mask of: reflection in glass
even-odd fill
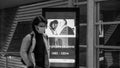
[[[119,11],[120,5],[119,7],[120,1],[118,0],[107,0],[109,1],[104,1],[100,3],[100,19],[104,21],[105,22],[116,21],[120,21],[120,9]]]
[[[108,50],[102,49],[104,50],[100,50],[99,55],[99,67],[102,68],[119,68],[120,66],[120,51],[118,50]]]
[[[117,38],[119,37],[119,27],[120,29],[119,25],[115,24],[111,24],[113,25],[104,25],[104,33],[105,35],[104,42],[105,40],[104,44],[107,45],[116,45],[117,42],[119,42]]]
[[[105,24],[107,25],[103,25],[103,32],[104,30],[103,35],[104,33],[103,37],[99,37],[99,41],[100,43],[98,44],[103,45],[116,46],[120,46],[119,44],[120,42],[120,24]],[[99,31],[99,30],[98,29],[98,31]]]
[[[107,68],[107,63],[104,50],[100,50],[99,53],[99,68]]]

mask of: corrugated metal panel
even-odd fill
[[[49,1],[41,3],[37,3],[29,5],[21,6],[20,6],[16,15],[16,21],[29,21],[33,19],[34,17],[42,14],[42,8],[49,7],[68,7],[68,0],[55,0],[53,1]]]
[[[52,7],[63,4],[67,4],[68,2],[66,0],[65,2],[61,2],[48,4],[35,6],[24,8],[19,8],[20,10],[18,11],[26,11],[31,10],[38,9],[46,7]]]
[[[44,2],[40,3],[42,2],[33,4],[22,6],[19,8],[26,8],[35,6],[42,5],[50,4],[53,3],[51,4],[56,3],[65,1],[67,0],[53,0]]]
[[[17,12],[14,22],[15,21],[15,23],[17,23],[17,22],[28,23],[29,22],[30,23],[31,20],[34,18],[34,17],[42,14],[42,8],[44,8],[44,7],[68,7],[68,0],[57,0],[57,1],[48,1],[48,2],[43,2],[43,3],[36,3],[37,4],[25,5],[25,6],[20,6]],[[14,37],[13,36],[16,34],[14,32],[17,28],[12,28],[15,29],[15,30],[12,30],[12,32],[10,33],[11,35],[10,35],[11,36],[10,39],[11,41],[8,42],[8,44],[7,44],[9,47],[7,51],[12,51],[12,49],[14,49],[14,45],[16,45],[16,43],[13,42],[16,42],[14,39]],[[13,48],[11,49],[10,46],[13,46]],[[20,42],[21,40],[18,40],[17,42]],[[25,22],[25,21],[28,21],[28,22]],[[16,24],[20,26],[19,24]],[[18,51],[18,50],[15,50],[15,51]],[[18,27],[17,25],[16,27]],[[14,43],[14,45],[12,43]],[[17,45],[19,44],[17,43]],[[13,38],[12,38],[13,37]]]

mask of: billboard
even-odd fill
[[[68,9],[64,8],[44,8],[43,11],[44,11],[43,13],[44,15],[47,19],[47,27],[45,32],[48,36],[49,41],[47,42],[49,42],[50,50],[49,62],[51,67],[68,67],[75,68],[76,66],[76,47],[77,45],[76,43],[77,39],[76,41],[77,34],[76,29],[77,31],[76,25],[77,27],[76,22],[77,24],[76,19],[76,12],[75,8],[66,8]]]

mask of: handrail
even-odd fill
[[[101,22],[103,23],[99,22],[94,23],[97,25],[102,24],[106,24],[104,25],[109,24],[120,24],[120,21],[115,21],[111,22]]]
[[[106,45],[97,45],[94,47],[99,48],[110,49],[120,49],[120,46],[116,46]]]

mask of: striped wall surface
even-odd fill
[[[34,17],[42,14],[42,8],[46,8],[47,6],[47,8],[51,7],[49,8],[54,7],[68,7],[68,0],[52,0],[50,1],[41,3],[37,3],[23,6],[20,6],[18,10],[16,15],[16,19],[14,20],[19,21],[28,21],[29,19],[29,21],[33,19]]]
[[[42,14],[42,8],[44,8],[48,7],[46,8],[51,7],[49,8],[54,7],[69,7],[68,3],[69,5],[69,0],[60,0],[54,1],[56,0],[52,0],[50,1],[39,3],[32,4],[21,6],[18,8],[15,19],[13,23],[14,26],[12,27],[11,32],[9,35],[10,35],[9,38],[9,40],[6,40],[9,42],[7,44],[9,48],[10,44],[11,43],[13,42],[11,42],[13,35],[14,37],[14,30],[15,32],[17,25],[18,27],[17,23],[19,22],[26,21],[32,21],[32,20],[34,17]]]
[[[7,38],[5,48],[3,52],[7,53],[5,52],[9,50],[6,49],[8,49],[12,40],[14,36],[15,31],[17,26],[20,26],[16,24],[19,22],[26,21],[32,21],[32,20],[34,17],[42,14],[42,8],[51,7],[49,8],[54,7],[69,7],[69,0],[53,0],[49,1],[40,3],[37,3],[26,5],[21,6],[17,9],[15,19],[14,17],[13,24],[11,24],[11,28],[9,29],[11,29],[9,34],[8,35],[8,40]],[[7,64],[8,62],[8,68],[9,66],[16,67],[16,64],[19,68],[19,64],[21,67],[21,63],[19,63],[21,61],[17,61],[18,63],[18,64],[11,63],[11,62],[9,59],[7,63],[6,61],[4,65],[3,63],[3,66],[6,66],[6,62]],[[5,60],[4,60],[1,58],[0,62],[2,62],[2,59],[4,63]],[[14,61],[12,62],[17,62],[15,61]]]

